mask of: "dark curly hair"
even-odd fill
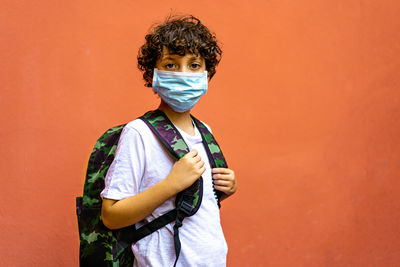
[[[151,32],[145,36],[146,43],[139,49],[138,58],[138,69],[143,72],[143,77],[145,81],[145,86],[152,87],[153,72],[157,61],[161,55],[164,47],[166,47],[170,53],[183,56],[187,53],[192,53],[198,56],[199,55],[204,58],[206,65],[206,69],[211,79],[216,72],[216,67],[221,59],[222,51],[217,42],[215,35],[210,32],[208,28],[201,23],[199,19],[190,15],[182,17],[170,17],[163,23],[154,27]]]

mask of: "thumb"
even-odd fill
[[[198,155],[198,151],[194,149],[192,150],[185,155],[184,157],[192,158]]]

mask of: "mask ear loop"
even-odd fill
[[[153,72],[152,87],[154,93],[158,93],[157,86],[154,86],[157,84],[158,76],[158,69],[156,68],[154,68]]]
[[[203,95],[205,95],[208,89],[208,84],[209,82],[208,73],[206,69],[204,72],[205,78],[204,76],[205,81],[204,82],[205,84],[204,88]]]

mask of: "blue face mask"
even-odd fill
[[[193,108],[202,95],[206,93],[208,86],[208,82],[207,71],[200,73],[165,71],[159,70],[155,68],[152,83],[153,91],[159,95],[165,103],[166,102],[175,112],[184,112]]]

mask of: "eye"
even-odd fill
[[[167,69],[175,69],[176,67],[176,65],[172,63],[167,63],[169,64],[165,64],[164,67]]]
[[[201,68],[201,64],[197,63],[193,63],[190,65],[191,69],[196,70]]]

